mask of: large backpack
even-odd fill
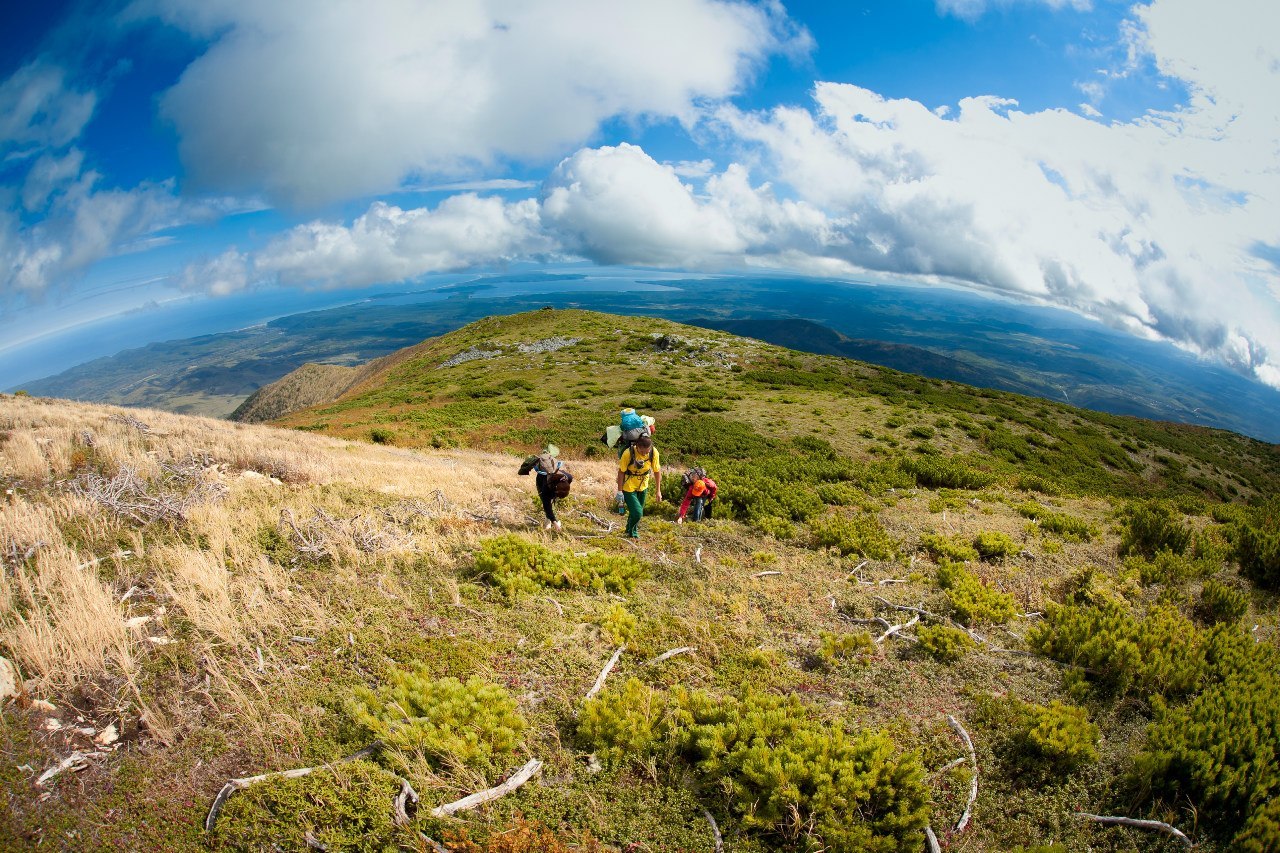
[[[564,498],[569,494],[573,477],[563,463],[546,454],[538,456],[538,461],[535,467],[537,473],[545,474],[547,478],[547,485],[556,498]]]
[[[694,482],[706,477],[706,473],[704,469],[700,467],[695,467],[682,474],[681,482],[682,492],[687,492]]]

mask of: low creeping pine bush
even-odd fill
[[[594,551],[580,557],[570,553],[553,551],[542,545],[513,534],[507,534],[484,541],[474,563],[476,574],[501,589],[507,598],[513,600],[521,593],[533,594],[543,587],[585,589],[623,593],[630,592],[638,581],[646,575],[644,567],[634,557]]]
[[[1004,624],[1016,614],[1013,598],[1007,594],[990,588],[978,577],[960,565],[944,559],[938,567],[937,580],[939,587],[943,589],[954,611],[958,621],[969,627],[982,623]]]
[[[1118,695],[1129,693],[1144,697],[1153,695],[1182,696],[1194,690],[1199,682],[1205,667],[1204,635],[1172,606],[1156,606],[1143,618],[1136,617],[1123,605],[1113,600],[1105,599],[1095,603],[1060,605],[1049,604],[1045,619],[1027,636],[1032,648],[1049,657],[1077,668],[1088,681],[1105,691]]]
[[[857,554],[871,559],[886,560],[893,558],[897,543],[885,530],[876,516],[864,512],[846,516],[834,515],[814,522],[811,526],[814,542],[819,547],[836,547],[842,555]]]
[[[1169,501],[1156,499],[1132,503],[1121,509],[1122,531],[1119,551],[1121,557],[1136,554],[1151,558],[1164,549],[1181,556],[1192,543],[1193,531],[1184,523],[1181,511]]]
[[[677,686],[668,692],[657,691],[632,678],[624,687],[588,701],[583,707],[577,731],[582,742],[609,765],[653,763],[674,773],[692,772],[703,795],[721,800],[746,831],[766,835],[766,844],[775,849],[823,849],[832,853],[889,853],[916,847],[928,818],[928,795],[922,766],[916,754],[897,755],[893,741],[883,733],[864,731],[852,733],[814,718],[800,699],[746,691],[739,697],[724,697]]]
[[[913,476],[918,486],[931,489],[946,488],[977,490],[985,488],[995,482],[997,478],[994,474],[970,467],[963,462],[953,458],[931,455],[924,455],[916,457],[900,457],[899,464],[903,470]]]
[[[1259,586],[1270,589],[1280,589],[1280,498],[1273,498],[1265,504],[1252,510],[1245,519],[1235,525],[1235,558],[1239,562],[1241,573]]]
[[[1054,700],[1047,706],[1025,702],[1012,696],[998,697],[979,697],[978,710],[980,718],[1004,737],[998,752],[1008,764],[1022,769],[1033,768],[1043,773],[1064,774],[1098,760],[1099,728],[1090,721],[1086,709]]]
[[[1231,624],[1239,622],[1246,615],[1249,605],[1249,597],[1246,592],[1231,587],[1211,577],[1202,587],[1197,615],[1208,624],[1226,623]]]
[[[871,657],[875,652],[875,643],[867,632],[843,633],[820,631],[819,636],[820,644],[816,655],[822,663],[829,666],[843,660]]]
[[[955,562],[977,561],[978,557],[977,551],[967,543],[938,534],[924,534],[921,538],[921,547],[925,549],[934,560],[946,559]]]
[[[984,531],[977,534],[973,541],[973,547],[981,558],[985,560],[997,560],[1017,553],[1019,549],[1016,543],[1009,535],[994,531]]]
[[[515,702],[501,686],[473,677],[464,683],[453,677],[432,679],[424,668],[411,672],[393,671],[390,682],[374,690],[358,685],[347,703],[347,712],[371,739],[380,741],[384,748],[403,754],[421,753],[438,768],[461,764],[484,770],[493,766],[493,759],[514,751],[526,727]]]
[[[947,625],[922,625],[916,632],[921,650],[940,662],[949,663],[957,661],[963,657],[965,653],[975,646],[975,641],[963,631]]]
[[[1168,803],[1191,802],[1201,821],[1226,838],[1239,831],[1233,850],[1247,849],[1245,841],[1256,849],[1280,850],[1280,824],[1273,806],[1269,811],[1266,806],[1280,798],[1280,652],[1234,627],[1221,625],[1207,631],[1206,653],[1207,671],[1204,690],[1180,707],[1157,703],[1155,720],[1147,732],[1147,741],[1135,757],[1133,774],[1141,790]]]
[[[1221,565],[1208,560],[1197,559],[1185,554],[1179,555],[1165,548],[1150,558],[1135,554],[1125,558],[1123,562],[1127,569],[1138,572],[1139,578],[1143,585],[1161,584],[1170,587],[1177,587],[1191,579],[1207,577],[1217,571]]]

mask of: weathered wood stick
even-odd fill
[[[714,836],[714,849],[715,853],[723,853],[723,840],[722,835],[714,818],[708,810],[704,807],[702,810],[704,816],[709,823]]]
[[[615,652],[598,676],[593,685],[584,697],[584,702],[590,699],[603,688],[606,678],[616,664],[626,647],[624,643]]]
[[[891,626],[879,637],[874,642],[878,644],[889,637],[894,635],[907,628],[914,626],[921,619],[917,613],[911,620],[906,623],[894,625]]]
[[[936,835],[930,826],[926,826],[925,831],[926,840],[928,847],[929,853],[941,853],[941,849]]]
[[[962,817],[956,826],[956,832],[961,834],[967,826],[971,818],[972,809],[978,793],[978,778],[979,770],[976,758],[976,752],[969,734],[954,716],[946,715],[951,726],[963,740],[973,769],[973,774],[968,801]]]
[[[682,654],[697,652],[697,647],[679,647],[665,652],[649,661],[647,665],[653,665]]]
[[[1077,812],[1076,817],[1099,823],[1125,826],[1160,832],[1174,837],[1190,847],[1195,846],[1190,838],[1170,824],[1154,820],[1133,818],[1122,816],[1106,816]]]
[[[331,767],[332,763],[313,767],[308,767],[262,774],[248,777],[234,778],[226,783],[215,798],[204,824],[206,832],[212,830],[222,807],[228,797],[236,791],[245,789],[258,782],[277,777],[286,779],[299,778],[310,774],[319,769]],[[341,759],[337,763],[344,763],[368,757],[382,747],[379,741],[352,754]]]
[[[782,575],[783,572],[775,570],[769,570],[756,573],[751,577],[758,578],[772,576]]]
[[[430,816],[438,818],[450,816],[459,811],[468,810],[503,796],[520,787],[532,777],[543,765],[539,759],[532,759],[500,785],[475,793],[456,801],[433,809]]]

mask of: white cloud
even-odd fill
[[[232,192],[264,188],[271,197],[305,205],[393,190],[406,180],[464,177],[489,164],[513,159],[542,162],[589,138],[606,118],[648,116],[694,121],[698,101],[733,95],[770,52],[807,45],[807,35],[790,31],[780,6],[724,0],[657,0],[647,3],[599,3],[594,0],[476,0],[470,2],[386,0],[374,15],[360,2],[311,3],[306,0],[149,0],[147,5],[167,21],[212,40],[206,53],[190,65],[162,101],[162,112],[179,132],[181,157],[195,183]]]
[[[77,138],[92,115],[96,104],[96,95],[91,92],[75,92],[67,88],[64,71],[57,67],[38,62],[23,66],[0,85],[0,151],[19,156],[38,152],[44,149],[65,147]]]
[[[1066,7],[1082,11],[1092,9],[1092,0],[936,0],[936,6],[939,14],[949,14],[967,21],[975,21],[987,12],[990,7],[1005,8],[1020,4],[1035,4],[1044,5],[1056,10]]]
[[[537,256],[554,248],[540,233],[537,203],[531,199],[509,204],[497,199],[465,194],[448,198],[437,207],[405,210],[382,202],[375,203],[349,226],[316,221],[296,227],[273,241],[253,258],[253,276],[289,285],[327,286],[356,286],[407,280],[428,273],[454,270],[518,258]]]
[[[786,108],[758,116],[724,110],[726,124],[762,150],[774,178],[823,211],[846,240],[829,242],[825,254],[871,270],[940,277],[1078,310],[1140,334],[1164,337],[1274,383],[1280,358],[1280,317],[1275,303],[1262,296],[1270,272],[1255,250],[1280,238],[1280,113],[1273,93],[1280,90],[1280,59],[1268,35],[1280,29],[1280,7],[1236,1],[1214,12],[1213,33],[1205,33],[1203,7],[1190,0],[1161,0],[1141,9],[1139,49],[1152,51],[1161,70],[1182,79],[1193,95],[1185,108],[1110,126],[1064,111],[1020,113],[1012,103],[991,98],[965,99],[952,119],[910,100],[890,100],[852,85],[818,84],[815,112]]]
[[[202,291],[214,296],[225,296],[242,291],[251,285],[249,259],[243,254],[233,248],[212,259],[205,259],[189,264],[178,277],[178,284],[184,291]]]
[[[70,185],[81,173],[84,157],[80,150],[72,148],[63,157],[45,153],[30,167],[22,191],[22,202],[25,209],[30,212],[42,210],[52,195],[56,192]]]

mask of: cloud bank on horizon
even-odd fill
[[[811,73],[825,33],[806,24],[803,5],[729,0],[667,0],[643,4],[388,1],[372,16],[362,3],[138,0],[109,14],[104,55],[144,33],[190,45],[190,59],[154,90],[154,118],[176,148],[177,173],[121,183],[94,149],[94,121],[106,115],[112,85],[50,49],[22,62],[0,85],[0,249],[4,311],[13,321],[53,310],[107,260],[165,244],[166,287],[219,296],[265,285],[348,288],[524,260],[565,260],[710,271],[762,269],[841,277],[874,275],[961,286],[1067,308],[1145,337],[1166,339],[1280,389],[1280,39],[1280,6],[1263,0],[1225,0],[1209,9],[1194,0],[1157,0],[1123,9],[1112,34],[1118,62],[1077,83],[1083,102],[1026,110],[1000,92],[976,91],[952,105],[885,95],[854,80],[811,79],[808,101],[764,105],[749,96],[777,66]],[[1144,66],[1187,93],[1179,102],[1111,120],[1099,109],[1104,90]],[[937,0],[935,13],[962,26],[1027,7],[1087,23],[1096,12],[1087,0]],[[281,227],[220,244],[187,236],[234,213],[268,206],[280,214]]]

